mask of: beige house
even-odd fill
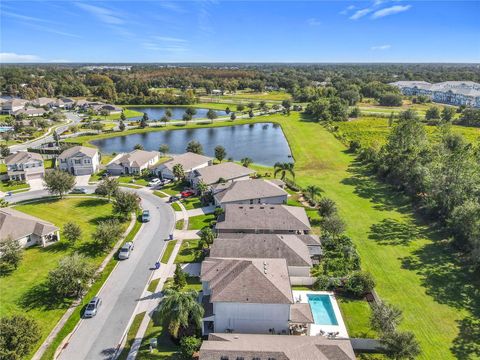
[[[35,245],[47,246],[59,240],[60,240],[59,228],[54,225],[53,224],[10,208],[0,208],[0,241],[4,241],[8,239],[18,240],[22,247],[27,247]]]
[[[140,174],[143,170],[148,169],[152,169],[159,159],[159,152],[154,151],[135,150],[129,153],[123,153],[119,154],[107,164],[106,168],[107,172],[111,175],[134,174]]]
[[[311,230],[311,226],[307,215],[304,208],[300,207],[283,205],[250,205],[228,204],[225,207],[225,212],[219,218],[215,227],[218,234],[239,233],[272,234],[293,234],[300,235],[309,234]]]
[[[23,109],[27,105],[29,101],[27,100],[15,98],[7,101],[2,104],[2,113],[5,114],[12,114],[19,110]]]
[[[74,175],[89,175],[94,173],[98,170],[100,162],[100,157],[99,153],[96,148],[92,148],[81,146],[74,146],[64,151],[59,155],[58,159],[59,169],[70,173]]]
[[[40,179],[44,177],[45,170],[44,169],[44,164],[42,156],[40,154],[23,151],[18,152],[10,155],[5,158],[5,163],[7,167],[7,174],[10,180],[25,181],[36,179]]]
[[[225,205],[230,204],[286,204],[288,193],[277,185],[269,180],[255,179],[250,179],[242,181],[234,181],[212,185],[212,189],[215,205],[220,206],[225,209]]]
[[[195,169],[196,170],[207,167],[212,165],[213,159],[209,157],[190,152],[179,155],[174,155],[171,159],[160,165],[156,168],[155,172],[163,179],[172,179],[175,177],[173,173],[173,169],[175,165],[180,164],[184,171],[186,177],[190,182],[193,177]]]
[[[321,336],[308,336],[270,335],[227,333],[222,333],[218,332],[209,334],[208,340],[203,342],[200,349],[199,360],[237,360],[241,359],[248,360],[334,360],[354,360],[356,357],[350,339],[331,339]]]
[[[237,164],[232,162],[227,162],[219,164],[201,168],[197,169],[193,172],[193,176],[191,180],[193,186],[196,186],[201,180],[207,185],[211,185],[223,182],[227,182],[243,180],[248,180],[255,172],[255,171],[243,166]]]

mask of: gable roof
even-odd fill
[[[165,167],[171,171],[173,171],[173,167],[177,164],[181,164],[185,172],[191,171],[194,168],[202,165],[212,160],[212,158],[194,153],[190,152],[186,152],[186,153],[179,155],[174,156],[169,160],[162,164],[161,167]]]
[[[223,163],[198,169],[196,171],[198,174],[198,176],[205,184],[210,185],[218,182],[221,178],[227,181],[230,180],[250,175],[255,173],[255,171],[243,166],[237,164],[232,162]]]
[[[8,165],[19,164],[28,162],[32,160],[38,160],[43,162],[43,159],[41,155],[37,153],[35,153],[24,151],[20,151],[18,152],[10,155],[5,158],[5,164]]]
[[[286,263],[285,259],[233,259],[207,258],[202,262],[201,269],[201,281],[208,281],[211,292],[210,297],[210,302],[227,302],[281,304],[289,304],[293,303],[293,297]]]
[[[83,154],[90,157],[94,157],[97,152],[98,152],[97,149],[83,146],[75,146],[65,150],[60,154],[58,158],[61,159],[65,159],[73,156],[79,153]]]
[[[221,203],[240,201],[252,199],[257,199],[282,196],[287,196],[287,192],[275,184],[267,180],[257,179],[253,179],[249,180],[239,181],[225,183],[214,185],[213,189],[215,198]]]
[[[257,357],[261,359],[275,358],[277,360],[355,360],[355,355],[349,339],[330,339],[320,336],[265,335],[258,334],[214,333],[209,335],[208,340],[203,342],[200,351],[200,360],[221,360],[222,356],[231,356],[231,359],[242,357],[246,359],[251,359]]]
[[[107,169],[108,166],[113,164],[130,166],[139,167],[143,166],[156,157],[159,156],[159,152],[153,151],[135,150],[129,153],[123,153],[118,155],[107,164]]]
[[[225,213],[220,216],[216,225],[216,229],[241,230],[258,230],[262,229],[267,230],[291,230],[308,231],[311,227],[308,217],[303,207],[299,207],[283,205],[251,205],[225,204]]]
[[[292,323],[299,323],[303,324],[308,323],[314,323],[314,318],[312,313],[311,308],[309,303],[295,303],[290,306],[290,312],[289,321]]]
[[[246,234],[241,238],[230,238],[228,233],[220,237],[215,239],[210,249],[210,256],[222,258],[260,258],[283,258],[287,261],[287,266],[312,266],[311,256],[307,245],[296,235],[258,234]]]
[[[53,232],[59,230],[55,225],[11,208],[0,208],[0,240],[4,240],[10,237],[15,240],[22,238],[31,234],[34,234],[38,236],[42,236]]]

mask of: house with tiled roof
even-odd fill
[[[58,157],[58,162],[60,170],[66,171],[74,175],[89,175],[94,173],[98,170],[100,162],[100,157],[99,153],[97,149],[88,147],[80,146],[74,146],[63,151]]]
[[[193,172],[198,169],[204,168],[212,165],[214,160],[210,157],[190,152],[185,152],[187,153],[172,156],[172,159],[168,160],[157,167],[155,171],[161,179],[173,179],[174,177],[173,170],[174,166],[178,164],[182,166],[185,175],[187,180],[191,180],[194,176]]]
[[[192,184],[195,186],[201,181],[207,185],[212,185],[220,183],[224,183],[243,180],[248,180],[251,175],[255,174],[255,171],[246,167],[237,164],[232,162],[225,162],[219,164],[201,168],[195,170],[193,176],[192,180]]]
[[[20,151],[10,155],[5,158],[5,164],[7,167],[7,174],[10,180],[22,181],[26,181],[36,179],[40,179],[44,177],[44,162],[41,154],[24,151]]]
[[[107,164],[106,168],[107,172],[111,175],[132,174],[140,174],[144,170],[153,168],[159,159],[159,152],[154,151],[135,150],[129,153],[123,153],[119,154],[115,157]]]

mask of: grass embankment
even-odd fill
[[[131,118],[140,117],[144,115],[142,114],[144,113],[133,110],[132,110],[125,106],[121,106],[125,108],[124,109],[123,112],[127,119]],[[121,116],[121,114],[112,114],[105,117],[106,116],[98,116],[100,119],[105,120],[119,120]]]
[[[339,128],[337,135],[345,135],[348,140],[354,140],[359,141],[363,148],[374,145],[383,145],[386,141],[391,128],[388,124],[388,119],[375,117],[362,117],[360,118],[345,122],[339,122],[334,124]],[[452,125],[452,131],[460,134],[466,138],[469,142],[474,143],[480,139],[480,128],[468,127],[456,125]],[[425,126],[427,133],[430,137],[435,137],[439,131],[439,127],[435,126]]]
[[[423,223],[413,215],[409,200],[393,192],[386,186],[371,178],[339,141],[319,124],[301,120],[299,114],[293,114],[289,117],[273,116],[265,119],[277,120],[281,124],[296,159],[296,181],[303,187],[315,184],[324,190],[324,195],[334,200],[338,205],[340,214],[347,224],[347,233],[356,245],[362,261],[362,267],[373,274],[377,283],[376,289],[382,299],[403,309],[404,319],[400,328],[414,332],[420,342],[423,352],[421,359],[437,359],[466,358],[470,347],[478,341],[478,335],[472,335],[475,318],[473,312],[478,304],[478,292],[474,298],[476,282],[473,275],[460,266],[441,233]],[[341,306],[348,320],[351,316],[357,322],[365,321],[364,317],[357,316],[358,309],[351,314],[348,306]]]
[[[172,240],[168,242],[162,257],[161,262],[162,263],[168,263],[168,261],[172,253],[176,243],[176,240]]]
[[[53,199],[15,206],[15,209],[53,223],[61,229],[66,222],[72,219],[82,228],[82,238],[73,245],[62,240],[45,248],[36,246],[24,250],[24,257],[19,267],[9,275],[2,278],[0,282],[0,291],[2,298],[0,309],[0,316],[4,316],[19,313],[26,313],[40,324],[41,331],[41,338],[38,345],[43,341],[58,321],[70,304],[69,301],[59,302],[49,296],[43,285],[49,271],[56,267],[60,259],[74,252],[78,252],[86,257],[91,264],[98,267],[106,254],[96,251],[91,236],[98,223],[112,217],[112,206],[106,200],[98,199],[72,198],[66,198],[61,200]]]

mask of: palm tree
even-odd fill
[[[180,332],[184,332],[189,329],[193,324],[195,328],[200,328],[204,311],[202,306],[197,301],[198,293],[194,291],[183,292],[172,289],[165,289],[162,301],[160,302],[157,314],[159,320],[166,325],[167,325],[169,333],[177,340]]]
[[[208,190],[209,189],[207,184],[204,184],[206,183],[202,181],[204,180],[200,180],[197,185],[197,189],[199,192],[202,197]]]
[[[293,178],[295,178],[294,165],[294,163],[287,163],[285,162],[283,163],[278,162],[274,164],[274,176],[275,178],[279,172],[281,175],[281,180],[284,180],[288,172],[289,173],[290,173]]]
[[[166,125],[169,120],[169,119],[168,117],[164,115],[164,116],[161,117],[160,122],[164,122],[165,127]]]
[[[246,157],[247,158],[243,158],[242,157],[241,162],[244,167],[249,167],[253,162],[254,161],[250,158]]]
[[[413,359],[417,357],[421,352],[420,346],[413,333],[408,331],[402,332],[398,332],[394,332],[388,333],[383,334],[380,340],[381,343],[385,349],[386,353],[389,358],[397,360],[406,359]]]
[[[178,180],[179,181],[183,181],[183,180],[185,176],[184,170],[182,165],[180,164],[175,164],[173,167],[172,171],[174,175]]]
[[[170,109],[166,109],[165,114],[165,116],[169,119],[173,116],[172,111]]]
[[[169,146],[166,144],[162,144],[161,146],[160,144],[159,151],[162,155],[162,156],[166,156],[166,155],[169,151]]]
[[[315,201],[316,197],[322,192],[321,188],[315,185],[310,185],[306,187],[305,192],[309,196],[311,200]]]
[[[200,239],[200,241],[202,248],[205,247],[209,247],[213,242],[215,238],[215,235],[213,231],[210,227],[206,227],[201,230]]]

